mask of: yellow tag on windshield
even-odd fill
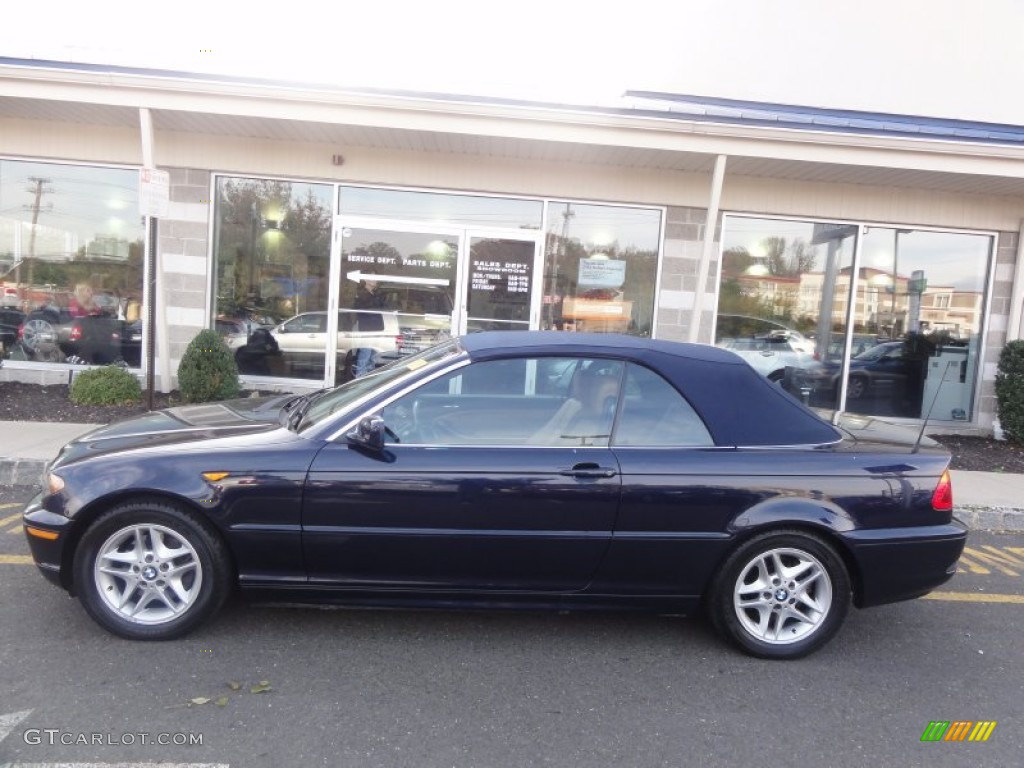
[[[426,365],[426,361],[421,359],[410,361],[407,365],[407,369],[411,371],[417,370],[417,369]]]

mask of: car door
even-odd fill
[[[733,516],[750,505],[759,491],[745,485],[751,478],[735,477],[734,450],[716,448],[708,428],[680,392],[655,371],[631,362],[627,369],[612,445],[622,476],[623,488],[619,514],[607,557],[593,583],[593,589],[604,593],[700,595],[707,577],[724,554],[732,539],[726,529]]]
[[[353,447],[343,440],[326,445],[312,464],[305,492],[303,519],[305,557],[311,580],[352,586],[464,590],[570,591],[587,586],[607,549],[619,503],[620,485],[618,466],[608,444],[622,363],[568,360],[578,376],[565,376],[566,358],[478,361],[434,380],[378,409],[391,435],[384,451],[376,453]],[[585,408],[580,384],[587,369],[602,379],[590,388],[594,408]]]

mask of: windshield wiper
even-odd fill
[[[281,410],[281,420],[289,430],[295,431],[308,411],[311,405],[329,390],[326,388],[320,390],[293,398],[285,403]]]

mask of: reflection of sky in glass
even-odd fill
[[[616,244],[621,251],[632,247],[641,251],[658,252],[662,211],[653,209],[640,209],[617,206],[589,205],[576,203],[550,202],[548,212],[548,227],[550,232],[561,235],[565,233],[570,240],[578,240],[589,252]],[[568,205],[572,214],[566,225],[565,213]]]
[[[962,291],[984,291],[991,241],[990,236],[922,231],[900,230],[898,254],[895,250],[895,229],[871,227],[865,237],[862,254],[863,267],[873,267],[908,278],[915,269],[923,271],[930,287],[946,286]]]
[[[353,187],[342,187],[340,195],[340,211],[344,214],[430,222],[447,222],[462,225],[533,229],[540,229],[541,223],[542,205],[540,201],[438,193]]]
[[[861,266],[878,269],[889,273],[896,271],[899,276],[908,278],[914,270],[923,270],[930,286],[947,286],[963,291],[984,291],[991,241],[989,236],[900,229],[898,258],[894,261],[895,228],[868,227],[862,249]],[[801,238],[809,243],[813,236],[814,224],[809,222],[729,216],[726,220],[723,242],[724,249],[744,248],[755,255],[764,238],[783,237],[790,243]],[[843,242],[852,244],[852,238]]]
[[[36,255],[40,257],[67,257],[96,238],[112,238],[134,241],[140,239],[143,233],[137,198],[138,173],[132,170],[90,167],[0,160],[0,220],[17,220],[30,223],[33,219],[38,178],[43,180],[37,222]],[[13,225],[1,228],[0,251],[13,250]],[[28,255],[28,226],[22,228],[22,255]]]

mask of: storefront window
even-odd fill
[[[723,235],[723,254],[715,343],[736,352],[761,373],[810,405],[876,416],[957,421],[970,419],[984,304],[984,288],[992,243],[988,236],[827,223],[726,216]],[[859,233],[863,240],[856,275],[853,264]]]
[[[138,173],[132,170],[2,160],[0,170],[0,355],[13,360],[51,363],[108,364],[123,361],[133,366],[140,365],[143,309],[143,225],[137,201]]]
[[[650,336],[652,331],[662,213],[656,210],[562,202],[548,202],[543,284],[542,327],[549,329],[627,333],[640,336]]]
[[[329,282],[332,188],[328,185],[223,177],[217,179],[214,236],[215,279],[214,326],[235,352],[241,374],[323,379]]]

